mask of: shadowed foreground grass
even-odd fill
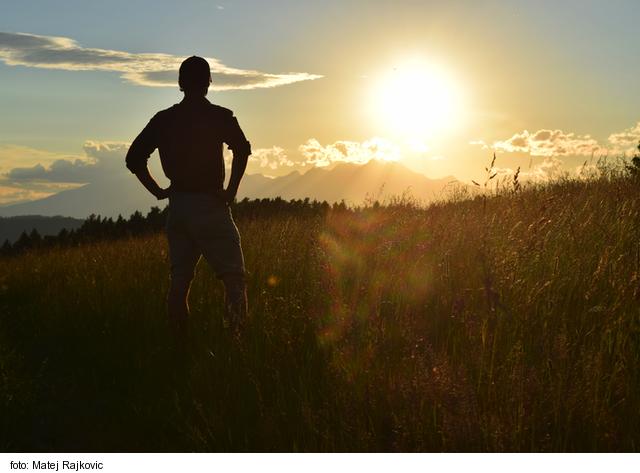
[[[206,265],[201,263],[191,293],[192,323],[189,358],[182,360],[173,351],[163,308],[168,279],[166,245],[163,235],[37,252],[0,261],[0,448],[4,451],[565,451],[637,451],[640,445],[640,198],[637,180],[605,179],[594,182],[563,182],[522,192],[439,204],[425,209],[403,204],[311,215],[305,213],[239,220],[248,268],[251,321],[242,340],[234,340],[222,327],[222,290]]]

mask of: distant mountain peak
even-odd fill
[[[454,178],[431,179],[408,168],[401,162],[371,160],[364,164],[342,162],[331,168],[314,167],[305,172],[294,170],[283,176],[272,178],[259,174],[247,174],[242,180],[238,197],[298,199],[307,198],[337,202],[344,200],[351,204],[360,204],[373,195],[380,200],[408,193],[422,202],[427,202],[438,196]],[[60,215],[83,218],[93,214],[109,217],[128,216],[136,210],[146,213],[152,206],[165,206],[165,201],[159,202],[149,195],[133,176],[125,175],[116,180],[90,184],[74,189],[61,192],[43,199],[0,207],[0,216],[31,215]]]

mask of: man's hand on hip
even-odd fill
[[[235,192],[231,189],[227,188],[220,191],[218,194],[225,204],[230,205],[234,200],[236,196],[236,192]]]
[[[170,186],[164,189],[160,188],[154,193],[155,197],[159,200],[167,199],[170,195]]]

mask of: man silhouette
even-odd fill
[[[225,287],[225,300],[226,318],[236,331],[247,316],[246,289],[244,275],[244,262],[239,233],[232,218],[229,204],[234,200],[251,151],[250,145],[231,110],[210,103],[205,97],[211,82],[210,66],[205,59],[193,55],[182,63],[179,70],[179,86],[185,97],[180,103],[156,114],[133,142],[126,156],[126,167],[134,173],[145,188],[158,199],[169,198],[169,213],[166,227],[170,257],[170,287],[167,299],[169,319],[178,337],[184,340],[189,313],[188,296],[197,263],[203,255]],[[158,148],[162,167],[171,184],[167,189],[161,188],[150,174],[147,165],[150,154]],[[224,189],[225,170],[223,156],[223,142],[233,151],[232,171],[228,186]]]

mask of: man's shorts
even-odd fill
[[[195,268],[202,255],[206,260],[219,279],[228,274],[244,274],[244,260],[238,230],[232,218],[230,208],[217,196],[201,193],[173,192],[169,198],[169,213],[166,227],[169,246],[171,273],[172,280],[191,281],[194,275]]]

